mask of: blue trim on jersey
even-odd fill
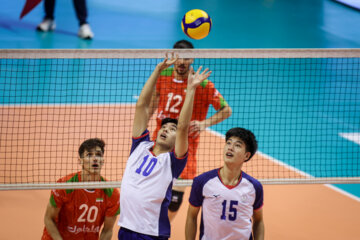
[[[171,194],[172,186],[173,184],[171,183],[168,188],[166,192],[166,195],[161,205],[159,219],[159,236],[170,236],[170,230],[171,228],[169,219],[168,214],[168,209],[171,199]]]
[[[203,194],[202,195],[204,185],[211,179],[218,177],[218,173],[219,167],[218,169],[214,169],[210,171],[204,173],[194,178],[192,186],[189,200],[190,204],[196,207],[201,207],[204,199]]]
[[[146,141],[150,141],[150,138],[148,129],[147,129],[140,135],[142,136],[137,137],[133,137],[132,140],[132,144],[130,154],[131,155],[136,148],[141,142]]]
[[[253,206],[254,210],[256,210],[262,207],[263,203],[263,188],[261,183],[256,179],[252,177],[244,172],[243,173],[243,178],[247,179],[248,181],[252,183],[255,189],[256,193],[255,201],[254,202]]]
[[[185,167],[187,162],[188,154],[181,158],[177,158],[174,152],[170,152],[171,166],[173,178],[178,178],[181,174]]]

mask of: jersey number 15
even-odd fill
[[[228,217],[229,221],[235,221],[237,217],[237,210],[235,206],[238,205],[238,201],[232,200],[230,200],[229,208],[229,212]],[[222,214],[220,218],[222,219],[220,220],[226,220],[226,212],[227,204],[227,200],[224,200],[222,203],[223,208],[222,209]]]

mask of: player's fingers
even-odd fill
[[[207,72],[204,76],[206,78],[207,78],[211,75],[212,71]]]
[[[207,73],[209,70],[209,68],[207,68],[201,73],[203,74],[207,74]]]
[[[192,74],[194,74],[194,70],[192,66],[190,68],[190,74],[194,75]]]
[[[197,130],[195,129],[197,129],[195,125],[189,127],[189,132],[191,133],[195,131]]]
[[[163,64],[167,62],[168,58],[168,53],[165,53],[165,57],[162,63],[163,63]]]
[[[179,56],[178,55],[177,53],[176,56],[174,52],[173,51],[172,57],[171,66],[173,64],[177,61]],[[174,56],[175,56],[175,57],[174,58]]]
[[[195,131],[192,137],[194,138],[194,139],[198,137],[200,135],[200,131],[196,131],[196,133]]]

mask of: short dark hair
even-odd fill
[[[84,141],[80,146],[78,150],[78,153],[81,158],[82,156],[85,151],[89,151],[94,148],[98,146],[101,148],[102,153],[104,153],[105,152],[104,147],[105,147],[105,143],[102,139],[98,138],[92,138]]]
[[[164,118],[163,120],[162,118],[161,125],[162,126],[167,123],[174,123],[176,126],[178,124],[178,120],[173,118]]]
[[[234,137],[236,137],[240,139],[244,142],[246,146],[246,150],[251,153],[250,157],[245,162],[250,160],[256,152],[258,147],[258,144],[255,135],[249,130],[243,128],[235,127],[237,128],[233,128],[227,131],[226,136],[226,142],[229,138]]]
[[[178,41],[174,44],[173,49],[193,49],[194,47],[192,43],[186,40],[180,40]]]

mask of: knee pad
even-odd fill
[[[168,211],[174,212],[178,211],[181,205],[183,198],[184,192],[183,192],[172,190],[172,194],[171,201],[168,208],[170,210]]]

